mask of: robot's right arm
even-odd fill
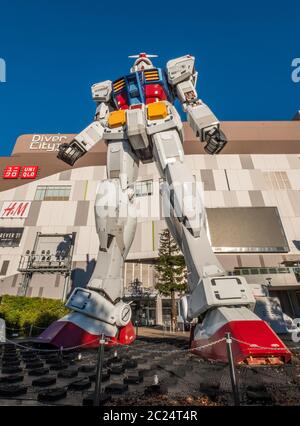
[[[112,81],[105,81],[103,82],[94,84],[91,89],[93,100],[96,101],[97,105],[94,121],[82,131],[68,144],[60,144],[59,151],[57,157],[70,165],[74,165],[74,163],[99,142],[103,137],[105,124],[109,111],[109,105],[111,100],[112,88]]]
[[[200,137],[201,142],[207,143],[204,147],[205,151],[210,154],[215,154],[221,151],[227,142],[226,135],[221,131],[219,121],[211,110],[198,96],[196,89],[197,78],[198,74],[194,67],[195,58],[191,55],[187,55],[182,57],[168,61],[167,65],[168,81],[178,99],[187,115],[187,120],[197,136]]]

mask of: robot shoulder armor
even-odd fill
[[[183,81],[188,79],[193,76],[195,71],[194,68],[195,59],[192,55],[187,55],[179,58],[173,59],[168,61],[166,66],[167,70],[168,81],[171,85],[175,85]]]
[[[97,102],[107,102],[111,99],[112,87],[112,83],[110,80],[106,80],[106,81],[93,84],[91,88],[93,100]]]

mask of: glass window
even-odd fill
[[[38,187],[36,191],[35,198],[35,200],[43,200],[45,195],[45,187]]]
[[[35,196],[35,200],[54,201],[65,201],[69,200],[69,198],[71,190],[71,186],[38,186],[36,192]]]

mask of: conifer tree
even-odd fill
[[[171,325],[173,330],[176,330],[177,318],[176,293],[181,293],[185,291],[187,286],[186,271],[186,267],[185,262],[176,242],[172,237],[168,229],[164,229],[160,234],[159,256],[156,266],[155,264],[156,276],[156,288],[162,295],[171,297]]]

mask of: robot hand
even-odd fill
[[[205,141],[207,142],[204,148],[207,153],[211,155],[219,153],[224,147],[226,145],[227,141],[225,134],[219,129],[217,128],[213,128],[206,132],[205,133]]]
[[[59,147],[59,151],[57,157],[58,158],[70,165],[73,166],[76,161],[82,156],[86,153],[86,151],[76,143],[76,139],[69,144],[61,144]]]

